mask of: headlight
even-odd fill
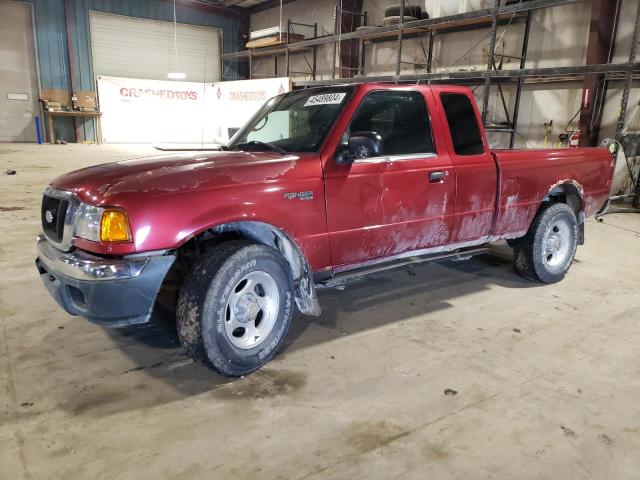
[[[95,242],[117,242],[130,241],[131,237],[128,219],[125,212],[121,210],[97,207],[83,204],[78,208],[75,230],[75,236]]]
[[[103,208],[82,204],[81,204],[76,215],[75,235],[84,239],[96,242],[100,242],[101,220],[104,212]]]

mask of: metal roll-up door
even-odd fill
[[[38,82],[32,19],[31,5],[17,2],[6,2],[0,0],[0,142],[32,142],[36,141],[35,118],[38,113]]]
[[[94,75],[165,80],[169,72],[177,72],[186,74],[184,81],[199,82],[212,82],[220,80],[220,55],[221,31],[215,28],[178,24],[176,29],[178,59],[176,64],[174,45],[174,23],[94,12],[90,12],[91,44]]]

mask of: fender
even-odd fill
[[[542,200],[542,202],[549,201],[560,201],[567,204],[575,213],[578,225],[578,244],[583,246],[584,242],[585,203],[584,198],[584,190],[581,184],[574,180],[566,179],[552,185],[549,191]]]
[[[258,243],[270,246],[279,251],[289,265],[294,283],[294,297],[299,311],[304,314],[318,316],[322,313],[317,296],[313,279],[313,273],[306,258],[297,244],[288,234],[281,229],[267,223],[254,221],[236,221],[222,224],[208,229],[209,232],[223,233],[236,232]]]

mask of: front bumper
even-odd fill
[[[103,325],[116,327],[147,323],[150,319],[157,294],[168,271],[176,257],[172,255],[141,256],[118,258],[107,258],[95,256],[81,250],[70,252],[62,252],[51,246],[44,236],[39,236],[37,242],[38,256],[36,260],[36,266],[45,285],[58,304],[70,314],[82,316],[92,322]]]

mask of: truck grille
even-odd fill
[[[43,197],[41,212],[41,218],[43,231],[45,235],[55,242],[59,243],[62,241],[63,237],[66,215],[69,204],[69,200],[50,196],[45,194]]]

